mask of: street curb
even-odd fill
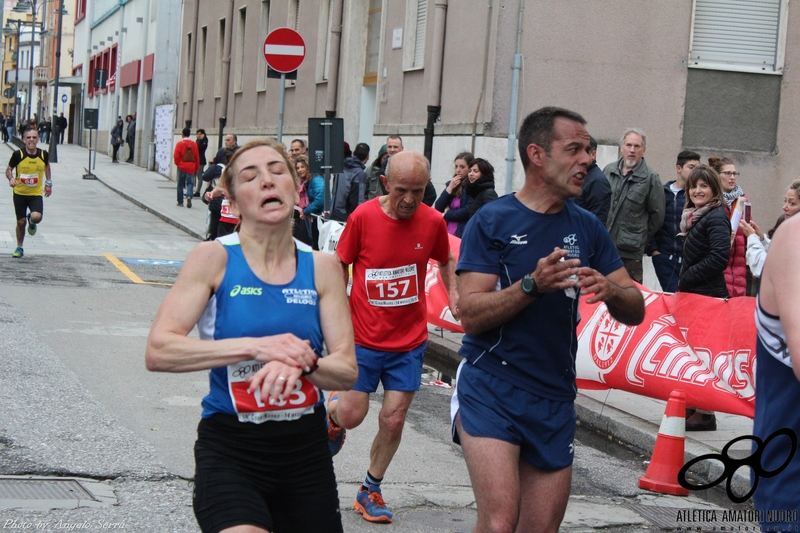
[[[657,425],[611,406],[602,403],[579,392],[575,401],[575,407],[578,424],[601,434],[606,435],[649,456],[653,450],[659,429]],[[456,368],[463,358],[457,352],[457,343],[441,338],[429,335],[425,358],[435,363],[442,362],[445,369]],[[706,484],[718,479],[724,474],[725,465],[718,461],[704,461],[691,469],[691,472]],[[684,464],[697,457],[710,454],[719,454],[719,450],[714,449],[688,436],[685,441]],[[738,470],[733,474],[732,489],[736,494],[746,494],[750,489],[750,477]]]
[[[200,234],[196,231],[177,221],[165,214],[147,205],[126,193],[116,188],[109,184],[99,175],[95,172],[92,172],[96,179],[111,190],[145,211],[150,213],[173,226],[196,238],[201,241],[205,241],[205,236]]]

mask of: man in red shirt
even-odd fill
[[[183,207],[184,188],[186,188],[187,201],[186,208],[192,208],[193,184],[194,176],[199,169],[200,161],[199,150],[195,141],[190,138],[191,132],[190,128],[184,128],[182,131],[182,139],[176,144],[173,155],[174,162],[178,169],[177,202],[177,207]]]
[[[392,522],[392,515],[381,496],[380,483],[399,445],[407,411],[419,386],[427,335],[427,317],[425,286],[427,263],[432,258],[438,261],[443,281],[449,290],[451,311],[457,317],[457,296],[454,271],[455,261],[450,251],[446,225],[440,213],[421,203],[430,175],[430,164],[421,154],[409,151],[399,153],[390,158],[385,176],[380,176],[388,194],[363,203],[351,214],[337,247],[337,256],[343,264],[346,279],[349,265],[353,265],[353,282],[350,301],[359,369],[358,381],[351,391],[331,394],[328,410],[329,436],[332,454],[338,453],[344,441],[344,430],[358,427],[366,416],[369,408],[369,396],[382,381],[384,390],[383,404],[379,416],[379,429],[371,447],[369,471],[354,504],[366,520],[374,522]]]

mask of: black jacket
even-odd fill
[[[454,197],[447,191],[447,187],[450,185],[451,181],[447,181],[444,189],[436,201],[434,207],[439,211],[444,213],[444,218],[446,222],[457,222],[458,224],[455,236],[460,238],[463,234],[463,230],[470,217],[469,206],[473,199],[467,193],[465,185],[462,189],[460,197],[461,201],[460,207],[456,209],[450,209],[444,212],[450,205]]]
[[[677,195],[673,193],[670,187],[676,181],[672,180],[664,186],[665,204],[665,213],[664,222],[657,232],[649,241],[646,248],[647,255],[651,255],[655,251],[668,255],[682,257],[684,238],[678,235],[680,232],[680,224],[682,213],[685,207],[685,190],[679,191]]]
[[[484,205],[499,198],[494,188],[494,181],[488,177],[481,177],[473,183],[467,183],[465,187],[467,190],[467,194],[473,198],[472,202],[469,205],[470,218]]]
[[[203,139],[196,139],[196,143],[198,147],[200,159],[201,171],[207,163],[206,155],[206,151],[208,146],[208,138],[204,137]]]
[[[574,203],[580,207],[593,213],[605,227],[610,207],[611,197],[611,188],[607,178],[594,160],[588,169],[582,188],[582,192],[581,196],[574,198]]]
[[[731,243],[731,226],[724,207],[720,206],[706,213],[695,226],[691,228],[685,239],[683,251],[683,262],[677,291],[722,298],[728,297],[724,274],[728,261]]]

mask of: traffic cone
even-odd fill
[[[678,474],[684,463],[686,398],[683,390],[677,389],[672,391],[660,426],[651,460],[645,475],[639,478],[639,487],[651,491],[681,496],[686,496],[690,492],[678,483]]]

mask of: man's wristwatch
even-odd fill
[[[530,274],[526,274],[521,281],[521,288],[524,293],[531,296],[539,298],[545,294],[540,292],[535,281]]]

